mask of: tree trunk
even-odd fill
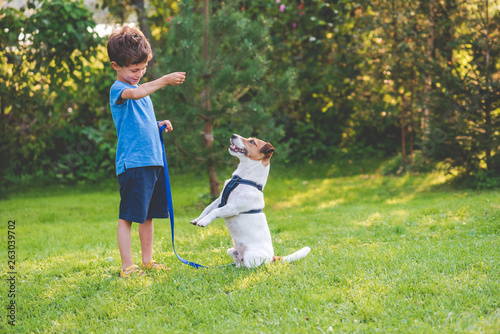
[[[209,119],[205,121],[203,132],[203,136],[205,143],[205,147],[208,154],[208,157],[206,161],[207,167],[207,171],[209,176],[210,192],[210,197],[217,197],[219,194],[219,184],[217,178],[215,166],[215,162],[213,148],[213,119]]]
[[[144,4],[144,0],[133,0],[133,6],[136,12],[140,30],[141,30],[150,43],[152,38],[151,31],[150,27],[148,23],[147,16]],[[155,61],[154,57],[148,62],[148,67],[153,68]],[[152,80],[155,78],[154,71],[149,71],[149,76]]]
[[[402,144],[401,149],[402,147],[402,154],[403,162],[405,165],[407,161],[406,156],[406,110],[405,112],[406,106],[406,101],[404,92],[400,94],[401,104],[401,136]]]
[[[217,197],[219,194],[219,184],[217,180],[213,147],[214,138],[213,137],[213,119],[209,116],[204,118],[204,126],[202,134],[203,136],[208,157],[206,161],[209,178],[210,188],[210,193],[211,197]],[[208,38],[209,4],[209,0],[204,0],[204,19],[205,23],[204,32],[204,63],[208,66],[209,62],[208,43]],[[209,73],[204,76],[205,82],[205,87],[202,96],[202,107],[206,110],[208,115],[210,115],[211,106],[210,101],[210,78]],[[207,67],[207,73],[209,72]]]
[[[430,96],[429,97],[432,87],[432,76],[429,70],[425,80],[424,93],[424,97],[423,116],[421,120],[422,140],[424,146],[429,139],[430,135],[430,110],[429,106]],[[434,0],[429,0],[429,28],[427,40],[427,62],[431,65],[434,55],[434,4]]]
[[[406,134],[405,129],[406,125],[405,108],[405,101],[404,90],[400,95],[401,122],[401,143],[402,155],[403,163],[406,164]],[[396,96],[399,89],[398,85],[403,85],[403,80],[401,80],[401,75],[400,70],[402,67],[400,63],[401,61],[401,55],[395,50],[396,59],[394,67],[392,71],[393,78],[395,90],[394,94]],[[395,0],[391,1],[392,7],[392,18],[393,38],[394,42],[393,47],[396,50],[396,47],[395,46],[399,44],[398,29],[398,25],[397,12],[395,4]]]
[[[410,104],[409,109],[409,126],[408,130],[410,138],[409,139],[409,144],[410,154],[409,161],[411,166],[413,166],[414,162],[414,108],[414,103],[415,81],[415,71],[413,70],[412,69],[411,88]]]
[[[486,51],[486,71],[487,89],[484,108],[485,110],[485,121],[486,153],[486,162],[487,170],[492,170],[492,164],[491,155],[493,139],[491,134],[492,130],[491,109],[491,100],[490,96],[494,93],[491,90],[491,83],[490,60],[490,56],[489,21],[489,1],[486,1],[486,8],[485,12],[486,18],[485,23]]]

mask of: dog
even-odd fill
[[[227,251],[234,259],[236,267],[243,267],[252,268],[275,261],[291,262],[303,258],[310,252],[310,247],[305,247],[289,256],[281,257],[275,257],[271,237],[266,217],[262,210],[265,205],[263,191],[268,178],[270,167],[270,160],[275,150],[271,143],[255,138],[245,138],[236,134],[232,134],[230,141],[229,153],[241,160],[231,179],[226,180],[224,188],[219,197],[204,209],[199,217],[190,222],[194,225],[205,227],[217,218],[223,218],[233,240],[234,247]]]

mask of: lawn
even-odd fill
[[[500,327],[500,190],[479,191],[452,188],[442,172],[399,177],[383,176],[367,167],[363,172],[359,164],[354,167],[339,165],[311,165],[286,171],[271,167],[271,176],[265,190],[267,216],[277,255],[287,255],[305,246],[313,248],[308,257],[292,264],[273,264],[253,269],[217,268],[231,260],[226,251],[232,243],[222,220],[217,220],[204,229],[188,224],[202,211],[209,181],[171,170],[176,224],[176,249],[183,258],[214,267],[207,269],[194,269],[179,262],[173,253],[168,220],[156,220],[154,258],[172,268],[167,274],[153,273],[145,277],[126,280],[119,278],[120,259],[116,242],[117,213],[119,200],[116,181],[112,180],[102,184],[29,189],[12,193],[0,201],[2,265],[0,332],[36,332],[125,333],[129,332],[216,333],[325,333],[332,332],[461,333],[499,333]],[[15,219],[15,267],[8,268],[8,222]],[[134,227],[132,236],[135,261],[140,261],[138,232]],[[15,327],[9,324],[9,304],[15,302]],[[6,280],[16,271],[14,286]],[[228,171],[219,173],[221,179],[231,176]]]

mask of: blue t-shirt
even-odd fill
[[[131,168],[151,166],[163,166],[163,161],[161,144],[155,115],[151,99],[147,96],[138,100],[127,100],[122,104],[118,105],[116,104],[122,93],[125,89],[138,87],[117,80],[112,86],[110,90],[110,103],[112,115],[117,132],[118,141],[116,155],[116,174],[118,175],[124,172],[126,168]]]

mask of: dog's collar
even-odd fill
[[[262,191],[263,187],[263,186],[258,184],[255,182],[249,180],[243,179],[237,175],[234,175],[225,187],[221,196],[221,203],[219,204],[219,208],[225,206],[229,197],[230,193],[240,184],[242,184],[252,186],[256,188],[260,191]],[[248,214],[261,213],[263,209],[255,209],[257,210],[252,210],[245,212],[242,213],[244,214]]]

